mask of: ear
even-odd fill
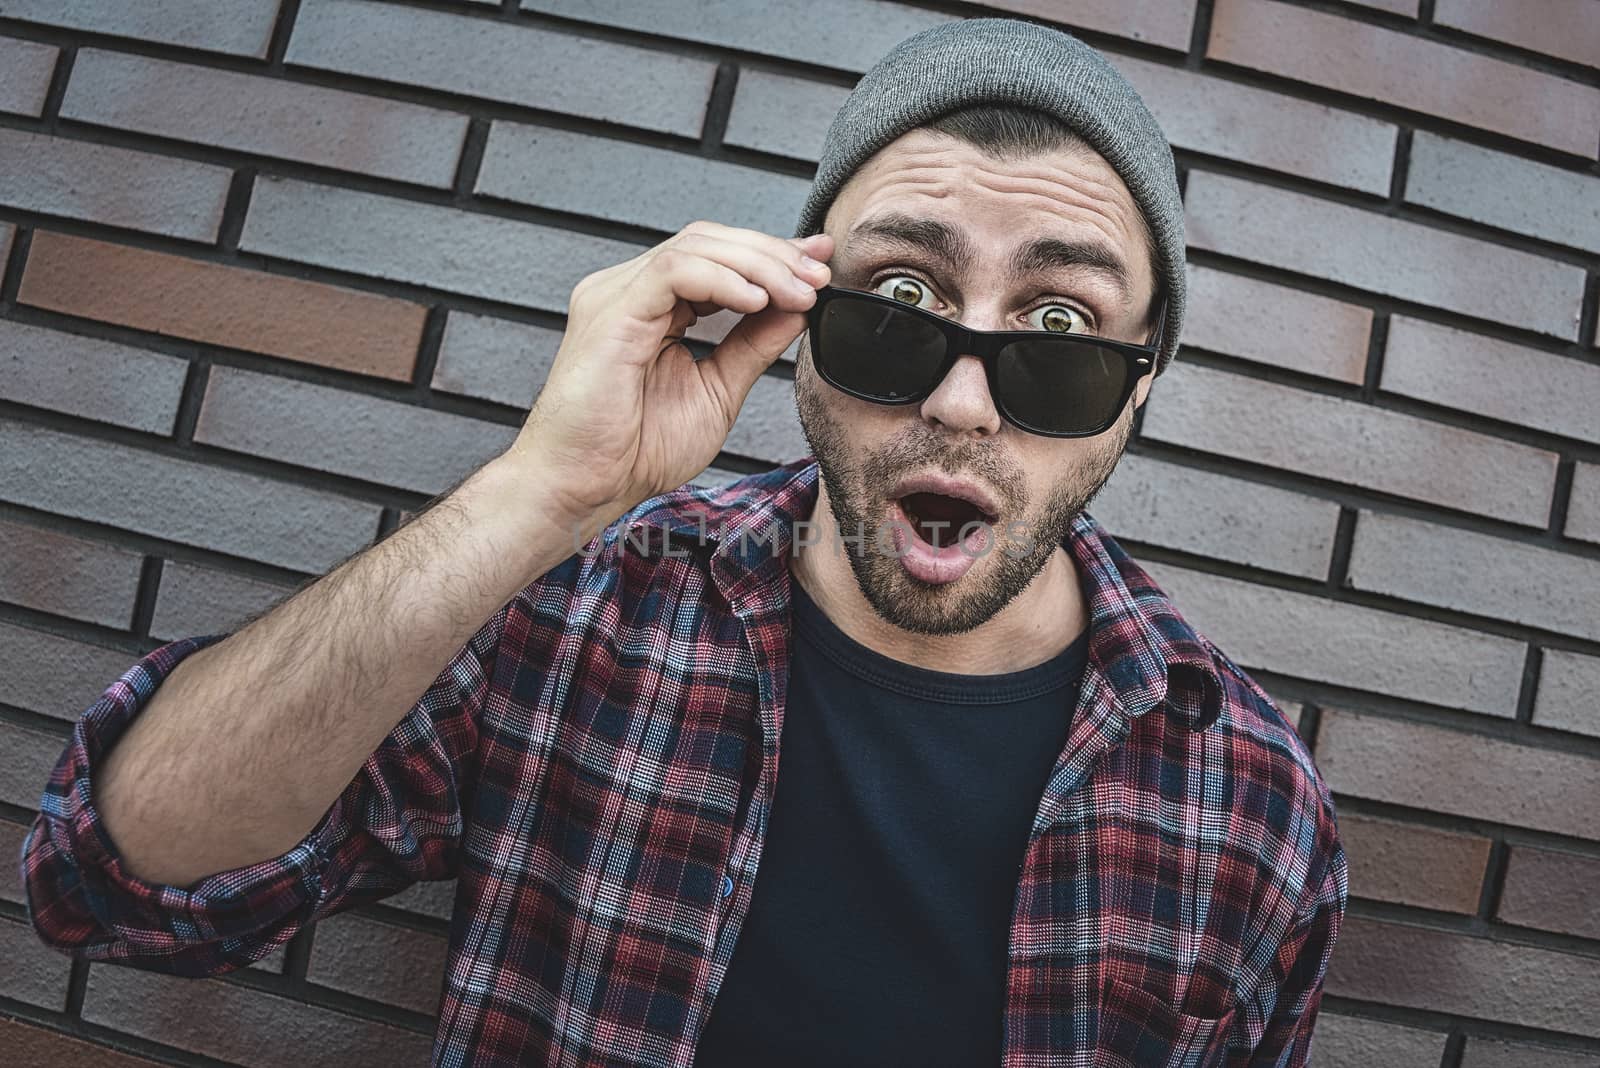
[[[1150,372],[1141,377],[1136,386],[1134,397],[1134,405],[1136,410],[1144,404],[1149,392],[1155,376],[1155,372]]]

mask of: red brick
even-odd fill
[[[1565,650],[1548,649],[1544,652],[1532,721],[1537,726],[1600,737],[1600,701],[1595,700],[1600,691],[1600,658]]]
[[[1593,819],[1593,799],[1600,795],[1600,760],[1556,750],[1527,746],[1461,730],[1337,709],[1323,709],[1318,736],[1317,763],[1330,787],[1337,793],[1600,841],[1600,824]]]
[[[1596,1068],[1600,1061],[1593,1052],[1585,1053],[1520,1043],[1506,1042],[1474,1036],[1468,1038],[1461,1063],[1461,1068]]]
[[[4,399],[161,435],[171,435],[189,365],[185,360],[124,345],[9,320],[0,322],[0,394]]]
[[[1189,296],[1181,338],[1182,344],[1353,384],[1364,381],[1373,316],[1370,308],[1203,266],[1191,265],[1188,270]]]
[[[78,51],[61,113],[65,119],[442,188],[452,184],[469,122],[467,116],[378,97],[92,48]]]
[[[293,591],[293,587],[191,564],[168,560],[164,562],[159,592],[150,630],[152,636],[164,640],[195,635],[229,633],[241,626],[247,619],[270,608]]]
[[[447,941],[444,937],[355,915],[343,915],[317,924],[307,978],[311,982],[429,1015],[436,1013],[446,970]]]
[[[1361,510],[1358,514],[1347,582],[1350,586],[1482,616],[1511,621],[1600,641],[1600,613],[1595,612],[1596,591],[1600,591],[1600,560],[1489,535],[1400,516]]]
[[[0,111],[18,113],[30,116],[39,116],[42,112],[59,53],[57,48],[42,43],[10,38],[0,38]]]
[[[1503,944],[1464,934],[1358,917],[1348,917],[1332,959],[1325,988],[1328,994],[1590,1036],[1600,1038],[1600,1017],[1592,1009],[1600,1000],[1600,957],[1581,956],[1519,945]]]
[[[1313,1063],[1319,1068],[1372,1068],[1381,1064],[1385,1068],[1439,1068],[1447,1036],[1442,1033],[1417,1029],[1374,1020],[1333,1014],[1323,1011],[1318,1017],[1313,1039]]]
[[[410,301],[51,232],[35,233],[18,298],[21,303],[151,331],[401,381],[412,375],[427,309]]]
[[[225,168],[120,148],[0,127],[0,159],[29,161],[26,167],[8,166],[0,171],[0,203],[25,210],[79,219],[209,243],[216,238],[233,172]]]
[[[1380,195],[1388,192],[1398,130],[1392,123],[1177,67],[1119,56],[1108,57],[1136,89],[1174,147]]]
[[[1568,510],[1563,532],[1567,537],[1600,543],[1600,464],[1579,462],[1575,466],[1575,470]]]
[[[1466,914],[1477,912],[1491,845],[1490,839],[1416,825],[1345,813],[1337,820],[1348,859],[1350,895]]]
[[[93,964],[90,969],[82,1017],[87,1021],[193,1052],[255,1068],[277,1068],[291,1064],[299,1068],[350,1068],[357,1065],[418,1065],[428,1063],[433,1039],[425,1035],[255,990],[220,979],[197,980],[137,970],[117,965]]]
[[[1515,714],[1526,655],[1524,643],[1457,627],[1141,559],[1141,564],[1173,599],[1182,615],[1243,666],[1508,718]],[[1463,662],[1475,665],[1471,672],[1461,670]]]
[[[1142,426],[1143,437],[1535,527],[1547,525],[1559,456],[1554,452],[1363,403],[1178,361],[1171,365],[1151,391]]]
[[[1512,63],[1355,20],[1270,0],[1217,0],[1213,15],[1207,57],[1373,99],[1591,158],[1596,152],[1595,114],[1600,113],[1600,90]]]
[[[0,573],[0,600],[113,628],[124,629],[130,627],[143,556],[113,546],[23,524],[0,520],[0,541],[5,547]]]
[[[1380,386],[1384,390],[1535,429],[1592,442],[1600,442],[1600,365],[1402,316],[1391,318]]]
[[[37,809],[49,775],[67,744],[65,733],[53,734],[0,721],[0,800],[32,810]]]
[[[1410,221],[1300,193],[1209,172],[1191,171],[1186,189],[1187,240],[1191,246],[1391,296],[1569,340],[1576,340],[1585,275],[1580,267]]]
[[[1600,895],[1595,892],[1600,883],[1600,858],[1521,845],[1511,847],[1498,918],[1504,922],[1593,939],[1600,939]]]
[[[1092,514],[1118,537],[1309,578],[1322,578],[1328,574],[1340,509],[1334,502],[1269,485],[1134,454],[1126,454],[1092,507]],[[1217,501],[1228,501],[1227,507],[1217,508]]]
[[[6,664],[6,702],[67,721],[76,720],[138,657],[133,653],[102,647],[0,621],[0,663]]]
[[[1195,0],[1076,0],[1068,6],[1056,0],[984,0],[983,7],[1061,23],[1069,29],[1083,29],[1109,33],[1182,51],[1189,47],[1195,8]]]
[[[1503,0],[1437,0],[1433,17],[1434,24],[1455,28],[1496,42],[1528,49],[1592,67],[1600,67],[1600,7],[1591,0],[1521,0],[1516,4],[1508,4]]]
[[[9,1068],[156,1068],[158,1062],[130,1055],[72,1037],[21,1020],[0,1016],[0,1047],[6,1051]]]
[[[163,0],[158,4],[130,3],[125,0],[6,0],[4,12],[5,17],[182,47],[260,58],[265,57],[279,7],[279,0]]]

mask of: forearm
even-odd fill
[[[362,765],[466,641],[521,588],[566,558],[611,517],[595,515],[576,521],[561,509],[540,506],[552,498],[539,478],[503,459],[481,469],[433,508],[222,642],[196,653],[179,665],[108,755],[95,792],[102,818],[129,870],[148,880],[186,886],[202,876],[280,855],[310,831]]]

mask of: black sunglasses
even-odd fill
[[[929,310],[877,293],[823,286],[808,313],[812,361],[822,379],[850,396],[887,405],[911,404],[927,399],[961,355],[976,355],[985,365],[990,393],[1002,418],[1031,433],[1055,437],[1093,436],[1113,426],[1142,376],[1154,369],[1164,326],[1166,299],[1163,295],[1153,343],[1145,346],[1086,335],[1041,331],[977,331]]]

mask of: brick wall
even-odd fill
[[[1183,356],[1156,385],[1131,452],[1095,507],[1202,629],[1249,667],[1296,717],[1339,801],[1355,900],[1330,978],[1317,1062],[1358,1067],[1600,1064],[1600,353],[1595,347],[1600,268],[1600,3],[1595,0],[1006,0],[992,4],[663,0],[256,0],[0,0],[0,851],[13,858],[72,718],[138,654],[171,637],[226,628],[376,536],[508,442],[554,354],[571,285],[700,217],[789,234],[828,121],[855,77],[900,38],[951,17],[997,11],[1055,18],[1107,52],[1144,94],[1176,146],[1186,188],[1193,294]],[[348,1065],[425,1063],[451,905],[449,886],[426,886],[320,925],[256,968],[202,983],[71,961],[37,946],[11,862],[0,867],[0,1041],[12,1063]],[[755,392],[711,478],[801,454],[787,370],[781,363]],[[722,316],[697,328],[703,341],[728,328]]]

